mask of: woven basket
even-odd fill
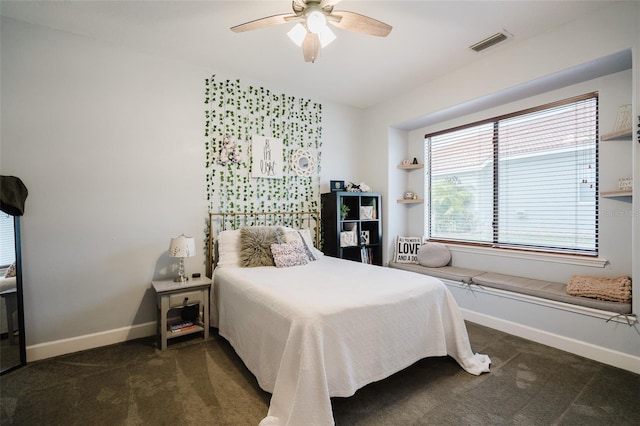
[[[631,278],[627,276],[621,276],[614,278],[591,276],[572,275],[569,281],[566,290],[567,294],[574,296],[579,296],[593,298],[606,301],[625,302],[627,303],[631,301]]]

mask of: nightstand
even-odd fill
[[[171,280],[156,280],[151,282],[156,293],[157,307],[158,344],[161,350],[165,350],[169,339],[189,334],[202,332],[205,340],[209,338],[209,295],[212,282],[210,278],[203,277],[199,278],[192,278],[185,282],[175,282]],[[197,309],[197,318],[186,325],[182,314],[185,309]]]

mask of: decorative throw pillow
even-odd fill
[[[7,278],[16,277],[16,264],[14,261],[7,269],[4,277]]]
[[[283,227],[285,238],[285,243],[291,243],[296,242],[302,245],[308,257],[308,261],[314,261],[319,259],[318,250],[315,249],[313,245],[313,239],[311,235],[311,231],[308,229],[298,230],[290,228]]]
[[[271,244],[278,244],[284,242],[284,233],[281,227],[258,226],[256,227],[242,227],[240,237],[240,257],[241,265],[245,267],[268,266],[274,266],[274,261],[271,249]]]
[[[423,242],[423,237],[411,237],[397,236],[396,239],[395,250],[395,254],[394,258],[396,263],[418,263],[417,252]]]
[[[574,296],[579,296],[593,298],[608,301],[623,302],[627,303],[631,301],[632,282],[630,277],[626,276],[621,276],[614,278],[610,278],[594,276],[588,276],[575,275],[571,276],[566,289],[567,294]]]
[[[276,267],[282,268],[283,267],[289,267],[303,265],[309,263],[309,258],[302,244],[298,242],[293,242],[289,243],[272,244],[271,249]]]
[[[430,267],[442,267],[448,265],[451,259],[451,252],[445,244],[434,242],[427,242],[418,249],[417,254],[418,263],[423,266]]]

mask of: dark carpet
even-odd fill
[[[147,338],[35,362],[0,377],[0,425],[257,425],[267,412],[270,395],[259,389],[254,378],[226,341],[214,332],[207,342],[197,338],[174,339],[166,352],[156,349],[154,338]],[[640,425],[640,376],[635,374],[467,322],[473,351],[488,354],[493,361],[491,373],[475,376],[466,373],[449,357],[425,359],[382,381],[368,385],[349,398],[333,398],[336,425]]]

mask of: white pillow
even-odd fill
[[[448,265],[451,259],[451,252],[445,244],[434,242],[427,242],[419,248],[417,253],[418,263],[423,266],[430,267],[442,267]]]
[[[226,230],[221,232],[218,236],[218,260],[216,266],[232,266],[237,267],[241,266],[241,244],[240,240],[241,232],[238,228],[237,230]]]
[[[282,227],[285,232],[285,242],[287,243],[300,242],[305,248],[310,261],[314,261],[319,259],[324,254],[315,248],[313,243],[313,239],[310,229],[304,229],[298,230],[288,227]]]

